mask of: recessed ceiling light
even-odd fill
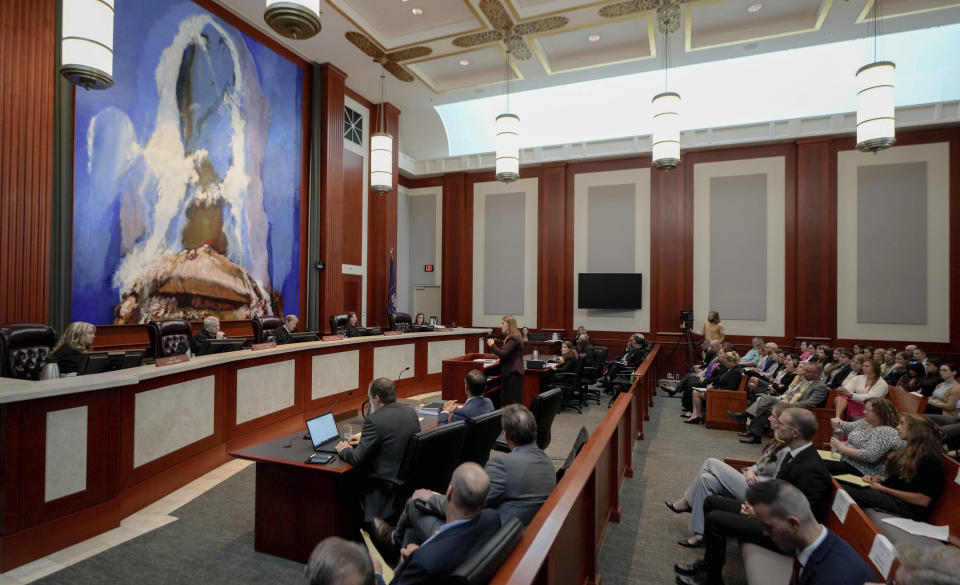
[[[413,8],[412,11],[413,14],[418,16],[423,14],[423,10],[420,8]]]
[[[459,61],[459,64],[462,66],[467,66],[470,64],[469,60],[465,59],[463,59]]]
[[[587,40],[590,42],[598,42],[600,39],[600,35],[595,33],[590,35],[589,35]]]
[[[748,7],[747,10],[750,13],[755,13],[759,11],[763,6],[761,2],[755,2]]]

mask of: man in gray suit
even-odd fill
[[[749,421],[747,430],[741,443],[760,443],[774,404],[781,402],[794,406],[809,408],[820,407],[827,399],[829,392],[826,384],[820,380],[822,364],[815,362],[802,362],[799,366],[802,379],[792,388],[779,397],[767,395],[760,395],[754,403],[743,413],[729,413],[732,417],[741,422]]]
[[[536,422],[531,412],[521,404],[511,404],[502,409],[502,424],[507,444],[512,451],[508,454],[491,457],[484,469],[490,477],[490,485],[486,500],[486,507],[495,509],[503,518],[516,517],[525,525],[529,524],[554,487],[556,474],[552,461],[536,444],[537,429]],[[395,549],[406,547],[409,543],[419,544],[434,534],[445,522],[445,496],[420,488],[408,500],[395,528],[380,518],[373,518],[374,533],[380,542]]]
[[[362,467],[371,473],[386,476],[396,476],[406,448],[409,438],[420,431],[420,425],[417,413],[410,407],[396,402],[396,388],[392,380],[385,378],[378,378],[371,383],[368,390],[368,397],[373,408],[364,421],[359,442],[355,447],[346,441],[342,441],[336,445],[337,454],[346,462],[357,467]],[[388,515],[393,508],[393,498],[392,494],[369,490],[364,496],[364,520],[370,522],[374,517]]]

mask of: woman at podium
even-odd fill
[[[493,338],[488,338],[487,344],[491,351],[500,357],[502,381],[500,408],[509,404],[522,402],[522,394],[524,370],[522,338],[515,317],[506,315],[501,322],[501,330],[504,336],[503,346],[496,346]]]

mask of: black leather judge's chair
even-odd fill
[[[489,583],[520,541],[522,537],[524,528],[522,523],[515,517],[510,517],[503,522],[500,528],[489,540],[477,547],[471,555],[457,568],[446,582],[451,584],[464,585],[485,585]]]
[[[537,425],[537,444],[540,449],[546,449],[550,444],[552,437],[551,431],[554,418],[559,410],[563,396],[561,388],[554,388],[540,394],[531,402],[530,410],[533,415]],[[494,444],[494,449],[503,452],[511,452],[504,438],[499,438]]]
[[[283,325],[284,321],[280,318],[275,316],[266,316],[262,317],[254,317],[252,320],[252,325],[255,343],[265,343],[270,341],[274,341],[274,333],[277,328]]]
[[[186,353],[189,348],[189,342],[193,334],[190,323],[181,319],[163,319],[150,321],[147,326],[150,345],[150,355],[155,359]]]
[[[39,378],[46,358],[57,341],[56,334],[53,328],[45,324],[33,323],[9,323],[0,325],[0,376],[4,377],[35,380]]]
[[[474,462],[482,466],[487,463],[493,445],[502,430],[501,419],[502,411],[498,409],[488,413],[464,420],[466,427],[466,433],[462,449],[461,449],[459,463]]]
[[[388,316],[389,323],[391,330],[398,330],[407,331],[412,324],[412,319],[409,313],[398,312]]]
[[[332,334],[336,334],[340,332],[344,328],[345,328],[348,322],[348,314],[341,314],[339,315],[334,315],[329,318],[330,325]]]

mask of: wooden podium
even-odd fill
[[[501,405],[499,397],[501,385],[501,367],[498,357],[491,353],[471,353],[442,361],[442,400],[455,400],[460,403],[466,401],[466,395],[464,387],[464,379],[469,371],[475,369],[483,371],[487,378],[487,387],[484,394],[490,398],[499,409]],[[552,369],[533,369],[527,368],[524,376],[522,401],[525,406],[529,407],[535,397],[545,390],[549,380],[552,376]],[[477,360],[488,360],[484,362]]]

